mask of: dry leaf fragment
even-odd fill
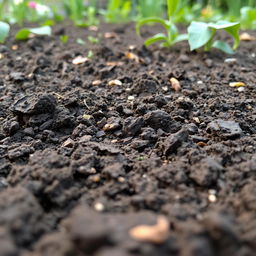
[[[242,82],[233,82],[229,83],[229,86],[232,87],[242,87],[246,86],[246,84]]]
[[[97,32],[98,31],[98,27],[96,26],[90,26],[89,29],[89,31],[92,31]]]
[[[11,49],[12,47],[12,51],[13,49],[14,51],[18,49],[18,45],[12,45]]]
[[[75,142],[70,138],[69,138],[61,145],[64,147],[72,148],[74,146]]]
[[[156,224],[152,226],[146,225],[141,225],[130,229],[129,234],[133,239],[141,241],[153,243],[158,244],[160,244],[166,241],[169,235],[169,223],[166,217],[162,216],[157,217],[157,222]]]
[[[243,41],[252,41],[256,40],[256,37],[251,36],[249,33],[244,32],[244,34],[243,32],[240,36],[240,40]]]
[[[77,57],[73,59],[72,63],[75,65],[83,64],[84,63],[90,60],[86,57],[78,56]]]
[[[101,84],[103,82],[100,80],[94,80],[92,83],[93,86],[96,86]]]
[[[125,54],[126,58],[131,59],[129,60],[133,60],[137,63],[139,63],[139,61],[140,61],[138,56],[135,54],[131,52],[126,52]]]
[[[201,141],[197,143],[198,146],[203,147],[208,146],[208,144],[204,142]]]
[[[114,86],[118,85],[121,86],[122,84],[122,82],[121,81],[116,79],[117,80],[112,80],[108,82],[108,86]]]
[[[106,32],[104,35],[105,38],[107,39],[118,38],[118,35],[116,33],[112,32]]]
[[[120,66],[124,65],[124,62],[119,61],[117,62],[108,62],[107,61],[106,66]]]
[[[177,92],[181,90],[181,86],[180,83],[176,78],[172,77],[170,80],[172,88]]]

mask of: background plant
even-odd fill
[[[165,34],[163,33],[159,33],[149,38],[144,42],[146,46],[148,46],[154,43],[159,42],[163,42],[162,45],[168,47],[169,47],[180,41],[187,40],[188,38],[187,34],[179,34],[177,27],[175,23],[175,17],[179,6],[180,0],[167,0],[167,10],[168,18],[167,20],[157,17],[153,17],[141,19],[138,22],[136,27],[137,33],[139,33],[142,26],[146,24],[158,23],[158,24],[162,25],[166,32]]]
[[[106,21],[108,22],[117,23],[130,21],[129,20],[132,9],[132,4],[130,0],[109,0],[107,5],[107,9],[103,10],[101,10],[101,14],[104,16]]]

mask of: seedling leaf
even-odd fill
[[[148,46],[154,43],[161,41],[167,41],[168,39],[165,34],[161,33],[160,33],[158,34],[157,34],[152,37],[147,39],[144,43],[147,47]]]
[[[209,27],[219,30],[219,29],[223,29],[233,37],[234,41],[233,49],[235,49],[239,46],[240,42],[239,31],[240,27],[240,23],[236,22],[235,22],[220,21],[215,24],[211,23],[210,22]]]
[[[136,26],[136,31],[139,35],[140,33],[140,29],[143,25],[151,23],[157,23],[161,24],[164,28],[168,30],[169,26],[168,22],[165,20],[161,18],[153,17],[149,17],[151,18],[146,18],[139,20]]]
[[[188,38],[188,34],[180,34],[182,35],[178,35],[175,39],[173,43],[175,43],[183,41],[188,40],[189,36]]]
[[[202,22],[194,22],[194,20],[188,28],[189,42],[189,43],[191,51],[201,47],[207,43],[211,38],[213,34],[213,33],[206,23]]]
[[[15,38],[18,40],[24,40],[28,39],[31,34],[40,35],[51,35],[51,27],[47,26],[41,26],[43,27],[35,28],[26,28],[19,30],[16,34]]]
[[[4,43],[4,42],[8,35],[10,30],[10,28],[9,24],[4,22],[0,21],[0,43]]]
[[[218,40],[214,42],[212,46],[213,47],[223,51],[224,52],[228,54],[234,54],[234,52],[230,46],[225,42],[223,41]]]
[[[168,14],[169,18],[173,18],[177,10],[179,2],[179,0],[169,0],[167,1],[168,9]]]

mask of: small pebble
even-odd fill
[[[212,194],[210,194],[208,195],[208,199],[211,203],[215,203],[217,200],[217,199],[216,195]]]
[[[235,58],[227,58],[227,60],[226,58],[224,62],[230,64],[232,64],[237,63],[237,59]]]
[[[246,90],[245,89],[244,87],[240,87],[236,90],[238,90],[238,92],[242,92]]]
[[[98,202],[96,203],[95,203],[94,207],[96,211],[102,212],[102,210],[103,212],[105,208],[103,204]]]
[[[133,96],[128,96],[128,100],[130,101],[132,101],[136,98]]]

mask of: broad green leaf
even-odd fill
[[[143,43],[147,46],[148,46],[154,43],[161,41],[167,41],[168,43],[168,39],[165,34],[161,33],[157,34],[152,37],[148,39]]]
[[[168,21],[165,20],[161,18],[155,17],[149,17],[151,18],[146,18],[139,20],[136,26],[136,31],[139,35],[140,29],[141,27],[146,24],[153,23],[158,23],[162,25],[165,29],[168,29],[169,28],[169,24]]]
[[[233,49],[239,48],[238,47],[240,43],[240,36],[239,34],[240,24],[236,24],[238,25],[233,25],[235,26],[225,28],[226,33],[227,32],[233,37],[234,41]]]
[[[218,30],[223,29],[232,36],[234,40],[234,44],[233,48],[235,49],[239,46],[240,42],[239,31],[240,27],[240,23],[236,22],[220,21],[218,21],[218,22],[214,24],[215,23],[209,23],[209,27],[212,28],[216,29]]]
[[[19,30],[16,34],[15,38],[18,40],[24,40],[28,39],[31,34],[40,35],[51,35],[51,27],[47,26],[41,26],[43,27],[35,28],[26,28]]]
[[[215,41],[212,46],[213,47],[218,49],[228,54],[234,54],[234,51],[232,49],[226,42],[218,40],[219,41]]]
[[[223,21],[219,21],[215,23],[208,23],[208,26],[211,28],[218,29],[216,30],[223,29],[234,26],[239,25],[239,22],[233,22]]]
[[[188,39],[191,51],[195,49],[199,48],[206,44],[211,38],[213,35],[214,31],[211,30],[206,23],[202,22],[195,22],[193,21],[188,28]]]
[[[10,30],[10,28],[9,24],[4,22],[0,21],[0,43],[4,43],[4,42],[8,35]]]
[[[167,0],[168,11],[168,15],[169,19],[173,18],[177,10],[179,3],[180,0]]]

